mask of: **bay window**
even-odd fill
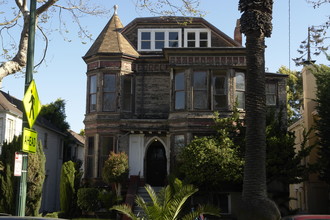
[[[133,93],[132,77],[124,77],[123,84],[123,110],[126,111],[132,111]]]
[[[266,105],[273,106],[277,105],[276,104],[276,99],[277,95],[276,90],[276,84],[274,83],[266,83]]]

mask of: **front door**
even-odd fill
[[[163,145],[160,141],[155,140],[148,148],[147,152],[146,165],[146,183],[147,183],[152,186],[164,186],[166,178],[167,172],[166,166],[167,168],[167,163],[164,146]]]

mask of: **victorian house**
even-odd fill
[[[175,168],[175,161],[177,153],[196,136],[212,135],[213,115],[216,110],[223,116],[231,114],[237,99],[239,109],[244,115],[246,55],[246,51],[242,44],[242,38],[239,29],[239,21],[234,32],[234,39],[228,36],[203,18],[195,17],[144,17],[135,19],[125,26],[123,26],[116,11],[83,58],[87,65],[87,85],[85,127],[86,140],[85,163],[85,178],[94,180],[100,178],[103,164],[110,151],[120,152],[125,151],[129,157],[129,176],[139,176],[144,182],[154,186],[161,186],[165,184],[167,175]],[[285,76],[280,74],[266,73],[267,106],[278,109],[286,106]]]

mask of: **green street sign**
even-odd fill
[[[36,87],[35,81],[33,80],[32,80],[25,94],[23,99],[23,103],[27,118],[30,128],[32,128],[34,124],[41,109],[41,103],[40,103]]]
[[[23,136],[22,151],[24,152],[31,153],[35,153],[37,148],[37,132],[34,130],[26,128],[24,128],[23,132]]]

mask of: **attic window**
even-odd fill
[[[164,48],[169,47],[181,47],[181,29],[139,29],[138,32],[138,50],[141,51],[161,51],[163,47]]]
[[[184,40],[185,38],[184,45],[186,47],[211,47],[211,37],[210,30],[208,29],[185,29],[184,32]]]

